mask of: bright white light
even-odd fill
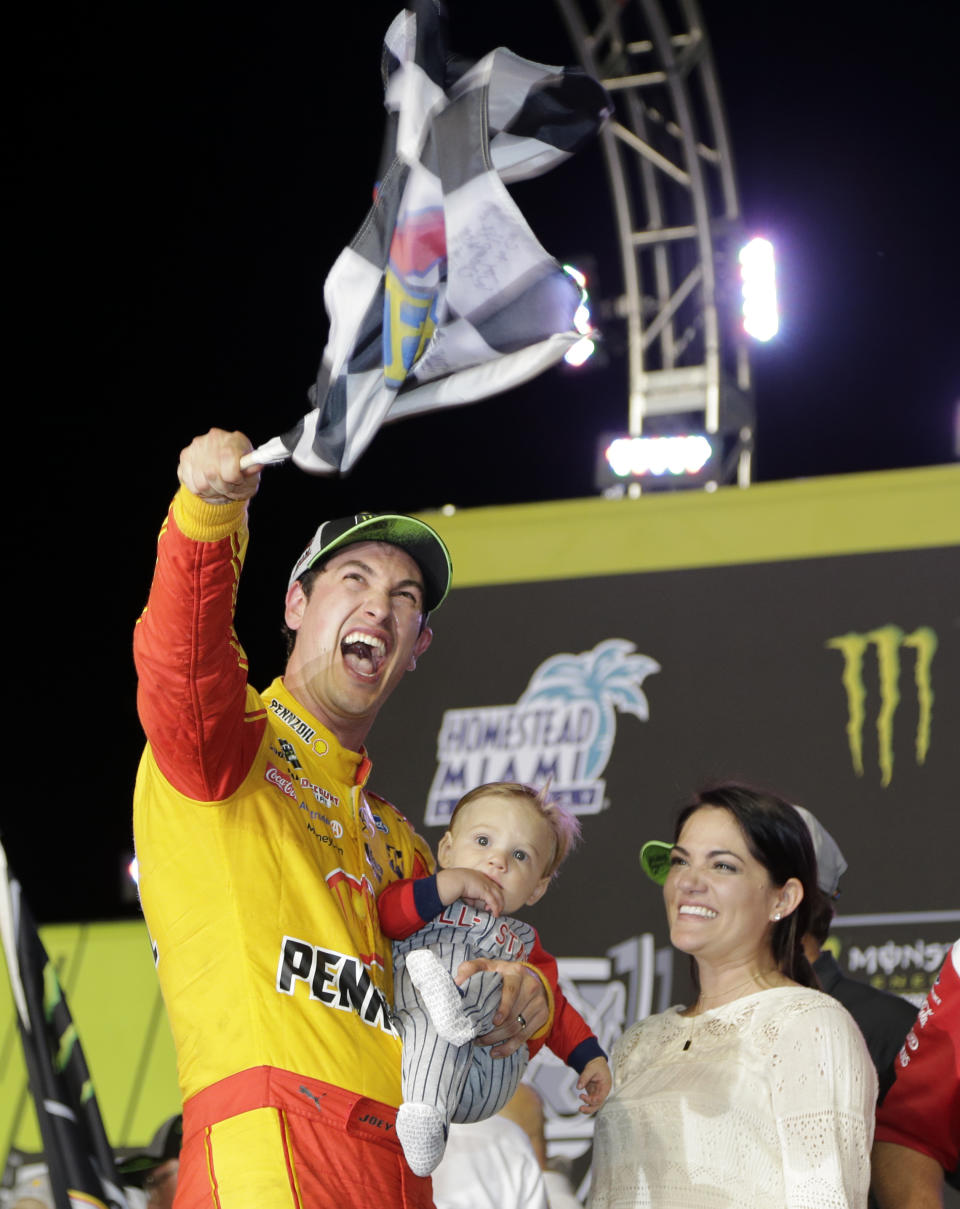
[[[647,474],[658,476],[668,473],[675,476],[698,474],[710,459],[712,452],[711,444],[705,436],[698,434],[681,436],[618,438],[611,442],[605,453],[609,466],[618,477],[641,477]]]
[[[128,874],[135,885],[139,886],[139,869],[137,857],[133,857],[127,867]]]
[[[741,269],[743,304],[742,308],[744,330],[756,339],[766,342],[776,335],[779,327],[774,250],[769,240],[757,236],[748,242],[739,253]]]
[[[628,438],[617,438],[610,444],[605,452],[606,459],[614,473],[619,477],[626,477],[631,474],[633,462],[633,441]]]
[[[582,366],[595,351],[596,347],[595,341],[591,337],[594,333],[589,306],[589,294],[586,288],[587,278],[579,269],[569,264],[565,264],[561,267],[576,283],[580,289],[580,301],[573,318],[573,324],[576,331],[580,333],[582,338],[573,345],[564,355],[564,361],[574,367]]]
[[[575,368],[581,366],[595,351],[595,342],[587,336],[582,336],[564,355],[564,360]]]

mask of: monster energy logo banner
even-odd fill
[[[864,776],[863,735],[867,712],[866,704],[865,667],[868,651],[874,650],[879,693],[876,727],[878,742],[878,758],[882,786],[889,786],[892,780],[894,763],[894,717],[901,701],[900,680],[903,652],[911,653],[918,710],[915,738],[915,756],[917,764],[924,764],[929,749],[934,698],[931,669],[938,642],[936,634],[930,627],[920,627],[907,634],[898,626],[890,624],[862,633],[853,632],[828,639],[826,647],[840,651],[844,661],[842,680],[846,694],[848,714],[847,733],[853,768],[858,776]]]
[[[602,810],[605,784],[601,777],[614,747],[617,711],[646,720],[650,709],[641,685],[647,676],[660,670],[656,660],[635,652],[634,644],[622,639],[608,639],[586,653],[553,655],[535,670],[527,687],[514,705],[448,710],[444,715],[438,740],[438,765],[430,790],[425,818],[428,824],[446,825],[458,798],[473,787],[493,781],[509,781],[540,785],[550,781],[551,794],[577,814],[592,814]]]

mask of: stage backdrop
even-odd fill
[[[960,740],[960,467],[947,467],[700,492],[648,494],[637,500],[589,500],[429,516],[453,551],[455,591],[434,617],[435,642],[376,725],[373,778],[436,844],[453,803],[466,790],[489,779],[552,780],[552,789],[580,814],[585,839],[545,898],[527,916],[559,959],[568,993],[607,1046],[635,1019],[687,996],[687,961],[669,949],[660,891],[642,875],[636,853],[646,838],[671,838],[674,816],[692,790],[715,778],[737,778],[769,787],[812,810],[835,836],[851,866],[843,880],[834,939],[841,963],[852,975],[917,999],[924,993],[960,927],[958,744]],[[532,1073],[548,1104],[552,1149],[578,1155],[587,1147],[592,1124],[575,1113],[575,1076],[546,1055]]]
[[[919,999],[960,929],[960,818],[956,753],[960,736],[960,466],[696,492],[649,494],[637,500],[587,500],[430,516],[454,553],[455,589],[434,620],[435,642],[376,724],[372,787],[382,789],[436,844],[455,798],[485,779],[545,779],[582,817],[584,842],[530,919],[558,958],[568,994],[607,1046],[634,1020],[687,996],[686,963],[669,949],[659,891],[641,875],[636,852],[647,838],[671,838],[674,814],[692,790],[711,779],[733,777],[765,785],[812,809],[836,837],[851,866],[843,881],[835,938],[840,961],[854,976]],[[42,930],[62,975],[114,1144],[141,1143],[177,1105],[170,1036],[155,988],[149,945],[141,924]],[[6,985],[0,989],[0,1144],[35,1142]],[[546,1055],[531,1072],[547,1103],[551,1149],[582,1157],[589,1146],[590,1121],[575,1114],[574,1076]]]

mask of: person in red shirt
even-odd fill
[[[960,938],[950,951],[896,1060],[894,1083],[879,1107],[872,1156],[872,1190],[881,1209],[940,1209],[945,1175],[954,1183],[960,1157]]]

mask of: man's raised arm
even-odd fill
[[[232,625],[238,579],[247,545],[246,504],[259,488],[260,466],[241,469],[240,460],[252,446],[245,434],[212,429],[181,451],[178,474],[181,483],[159,537],[157,563],[148,603],[135,628],[134,651],[139,679],[138,710],[157,765],[170,783],[189,798],[217,802],[230,794],[244,778],[264,725],[247,713],[247,662]]]

